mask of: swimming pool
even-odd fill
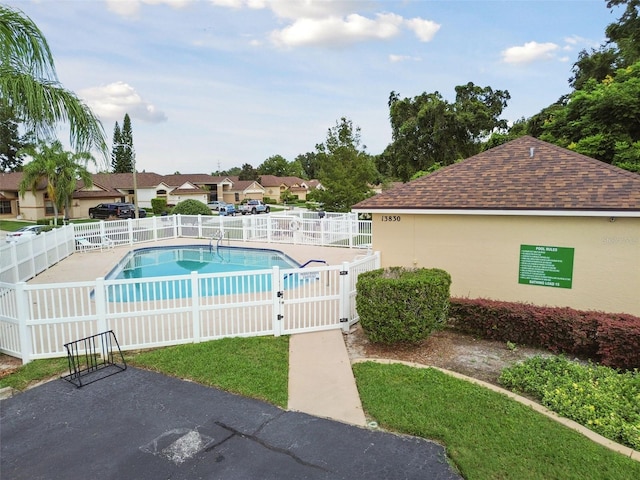
[[[285,269],[299,268],[300,264],[282,252],[276,250],[233,247],[212,247],[204,245],[191,246],[150,247],[133,250],[104,278],[108,280],[123,280],[140,279],[140,282],[121,282],[108,286],[107,298],[111,301],[122,302],[156,300],[163,300],[188,297],[192,296],[191,272],[197,272],[205,278],[199,278],[198,288],[200,296],[228,295],[271,290],[271,270],[275,266]],[[285,277],[285,288],[301,280],[296,273]],[[245,271],[254,273],[243,275]],[[179,277],[174,279],[166,277]]]

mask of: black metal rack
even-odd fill
[[[68,355],[69,374],[62,377],[79,388],[86,385],[120,372],[126,370],[126,364],[114,332],[111,330],[68,343],[64,345]]]

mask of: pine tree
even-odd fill
[[[121,131],[118,122],[115,123],[113,138],[113,149],[111,155],[111,164],[113,173],[122,173],[126,172],[122,168],[120,156],[118,154],[120,150],[119,144],[120,146],[122,143]]]
[[[122,129],[120,129],[117,121],[115,125],[113,139],[112,162],[112,169],[114,173],[129,173],[133,172],[134,156],[131,121],[129,115],[125,113]]]
[[[124,117],[121,134],[121,144],[129,146],[127,147],[122,147],[123,151],[123,165],[126,165],[126,172],[133,172],[134,164],[134,158],[133,141],[131,120],[127,112]]]

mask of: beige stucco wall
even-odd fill
[[[382,266],[435,267],[448,271],[452,277],[452,296],[526,302],[539,305],[566,306],[583,310],[597,310],[613,313],[622,312],[640,316],[640,218],[617,218],[612,222],[609,217],[567,217],[399,214],[399,221],[389,221],[394,215],[373,214],[373,249],[381,252]],[[518,284],[520,245],[536,245],[575,248],[572,289]]]
[[[23,220],[37,221],[39,219],[46,218],[45,208],[44,191],[37,191],[35,195],[30,191],[26,191],[24,197],[20,196],[18,199],[19,205],[19,214]]]

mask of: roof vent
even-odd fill
[[[535,147],[530,147],[530,158],[533,158],[534,156],[535,151]]]

